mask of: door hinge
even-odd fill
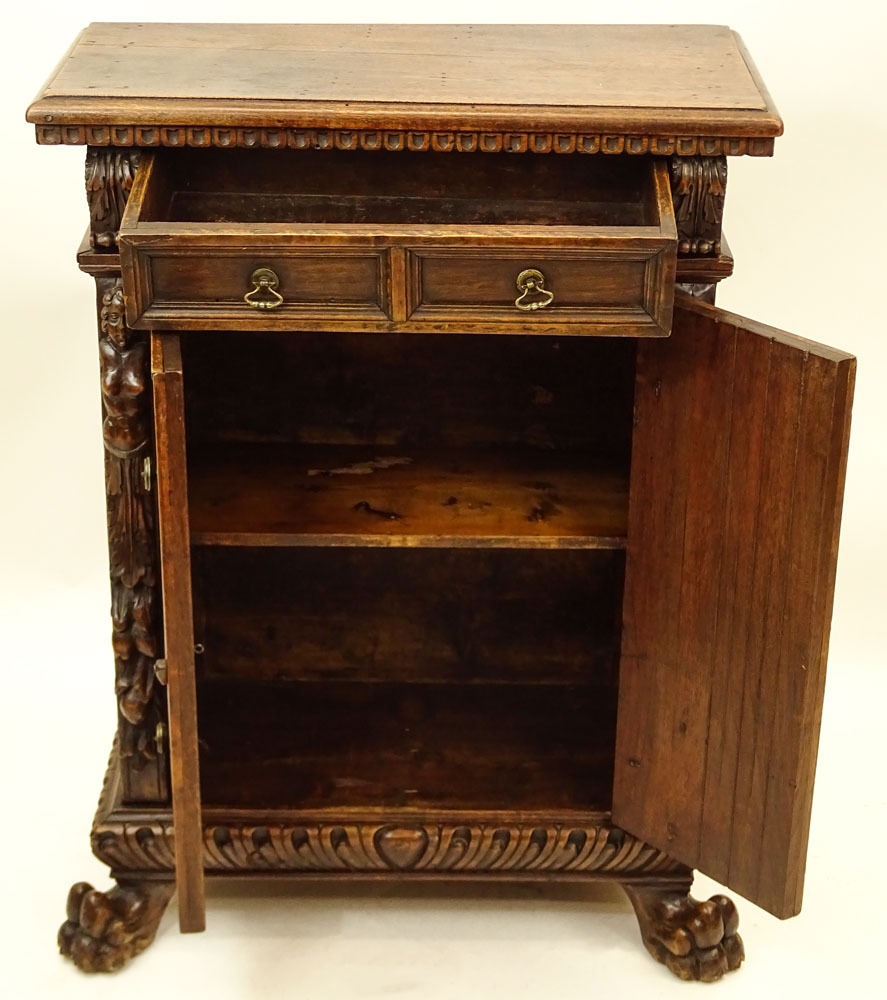
[[[154,672],[157,679],[160,684],[165,686],[167,683],[167,663],[165,659],[161,658],[154,661]]]

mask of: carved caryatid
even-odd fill
[[[727,162],[725,157],[681,157],[673,157],[671,164],[671,182],[678,236],[678,249],[680,253],[692,255],[719,255],[721,248],[721,229],[727,178]]]
[[[117,235],[125,206],[134,181],[140,153],[137,149],[92,148],[87,149],[85,177],[87,196],[90,212],[90,242],[93,248],[116,249]]]
[[[161,715],[155,688],[154,662],[157,657],[155,512],[151,484],[151,384],[147,341],[127,329],[124,318],[123,292],[121,279],[99,279],[102,292],[100,354],[106,481],[116,691],[120,716],[120,755],[142,761],[157,756],[156,731]]]

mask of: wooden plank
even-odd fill
[[[44,90],[47,96],[182,98],[478,104],[633,107],[763,110],[766,106],[729,28],[703,25],[505,25],[229,24],[93,23]]]
[[[852,357],[680,296],[671,341],[639,344],[634,449],[630,500],[623,645],[613,813],[615,821],[689,865],[697,867],[782,918],[800,909],[833,588],[854,365]]]
[[[151,338],[152,372],[154,387],[158,506],[169,723],[170,762],[176,855],[176,878],[179,900],[179,919],[181,932],[196,932],[205,929],[205,912],[202,831],[197,729],[197,712],[187,487],[183,378],[179,336],[154,334]]]
[[[328,127],[431,128],[530,128],[534,130],[599,128],[636,134],[659,129],[683,135],[776,136],[783,128],[732,30],[718,25],[314,25],[98,23],[88,26],[29,110],[28,120],[43,124],[50,113],[53,123],[88,122],[112,124],[274,126],[322,124]]]
[[[734,605],[734,627],[746,644],[744,658],[732,662],[729,673],[717,675],[712,680],[722,683],[734,672],[743,674],[742,701],[726,706],[727,713],[739,713],[739,730],[735,737],[735,771],[733,782],[725,781],[720,794],[726,806],[731,799],[733,820],[729,842],[710,842],[706,845],[713,863],[728,855],[730,884],[748,898],[755,898],[762,864],[760,840],[766,834],[764,807],[773,756],[782,739],[798,738],[789,728],[780,731],[774,705],[781,689],[792,682],[780,664],[780,636],[787,631],[797,633],[799,642],[808,642],[809,630],[816,625],[807,617],[791,622],[786,616],[789,591],[795,585],[786,571],[791,561],[791,520],[794,504],[791,485],[807,457],[799,453],[798,419],[807,368],[803,354],[786,344],[764,342],[754,345],[768,357],[765,405],[762,411],[735,411],[731,422],[741,423],[762,420],[765,430],[760,455],[759,493],[751,504],[726,509],[726,517],[736,517],[747,542],[743,559],[752,561],[751,588],[744,608]],[[720,582],[724,600],[730,601],[733,584],[729,578]],[[787,858],[781,856],[774,862],[785,867]],[[715,741],[712,748],[716,752],[725,746]],[[742,456],[737,453],[732,459],[743,465]]]
[[[779,727],[799,717],[805,737],[797,742],[779,741],[774,750],[766,791],[764,830],[788,845],[789,853],[806,851],[811,813],[808,806],[813,788],[824,690],[830,619],[832,610],[852,396],[855,371],[851,364],[837,371],[825,360],[811,355],[799,423],[799,454],[815,456],[814,460],[799,463],[794,488],[790,576],[792,584],[784,617],[811,622],[809,651],[789,629],[783,632],[779,663],[792,682],[777,693],[775,716]],[[768,844],[762,839],[758,856],[760,860],[760,893],[778,882],[779,872],[774,870]],[[796,913],[801,907],[803,879],[787,886],[783,907]],[[798,792],[790,812],[783,808],[785,785]],[[832,406],[820,406],[820,399],[833,399]]]
[[[193,456],[190,489],[193,544],[203,545],[293,545],[554,548],[623,548],[626,528],[627,484],[624,476],[588,456],[537,449],[440,450],[341,446],[294,447],[249,445],[208,448]]]
[[[767,419],[734,420],[723,441],[727,464],[725,502],[729,513],[724,518],[721,543],[721,574],[726,583],[719,588],[717,625],[714,640],[714,663],[711,685],[706,773],[704,779],[702,822],[709,834],[699,848],[700,866],[704,869],[717,864],[718,854],[734,835],[732,808],[736,784],[742,721],[743,692],[746,685],[754,689],[760,674],[760,663],[753,660],[750,648],[751,632],[734,612],[737,606],[752,606],[760,583],[755,577],[755,554],[759,532],[758,517],[743,516],[745,511],[757,511],[762,491],[762,457],[770,430]],[[733,380],[732,410],[738,414],[767,414],[770,356],[754,339],[734,337],[734,370],[743,374]]]

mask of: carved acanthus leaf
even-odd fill
[[[721,250],[721,229],[727,178],[727,162],[725,157],[673,157],[671,163],[671,184],[678,235],[678,249],[681,254],[702,255],[718,255]]]
[[[140,155],[138,149],[91,148],[87,149],[85,175],[87,196],[90,212],[90,243],[95,248],[111,249],[116,248],[118,230],[128,197],[134,181]]]

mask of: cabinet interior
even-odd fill
[[[503,352],[497,338],[322,333],[187,335],[183,338],[196,633],[202,794],[207,806],[607,809],[611,795],[635,347],[624,340],[515,336]]]
[[[659,226],[659,219],[653,187],[651,161],[644,156],[633,159],[567,155],[513,156],[507,153],[403,153],[387,151],[181,150],[171,155],[161,151],[149,201],[143,206],[141,221],[228,223],[266,222],[315,224]]]

